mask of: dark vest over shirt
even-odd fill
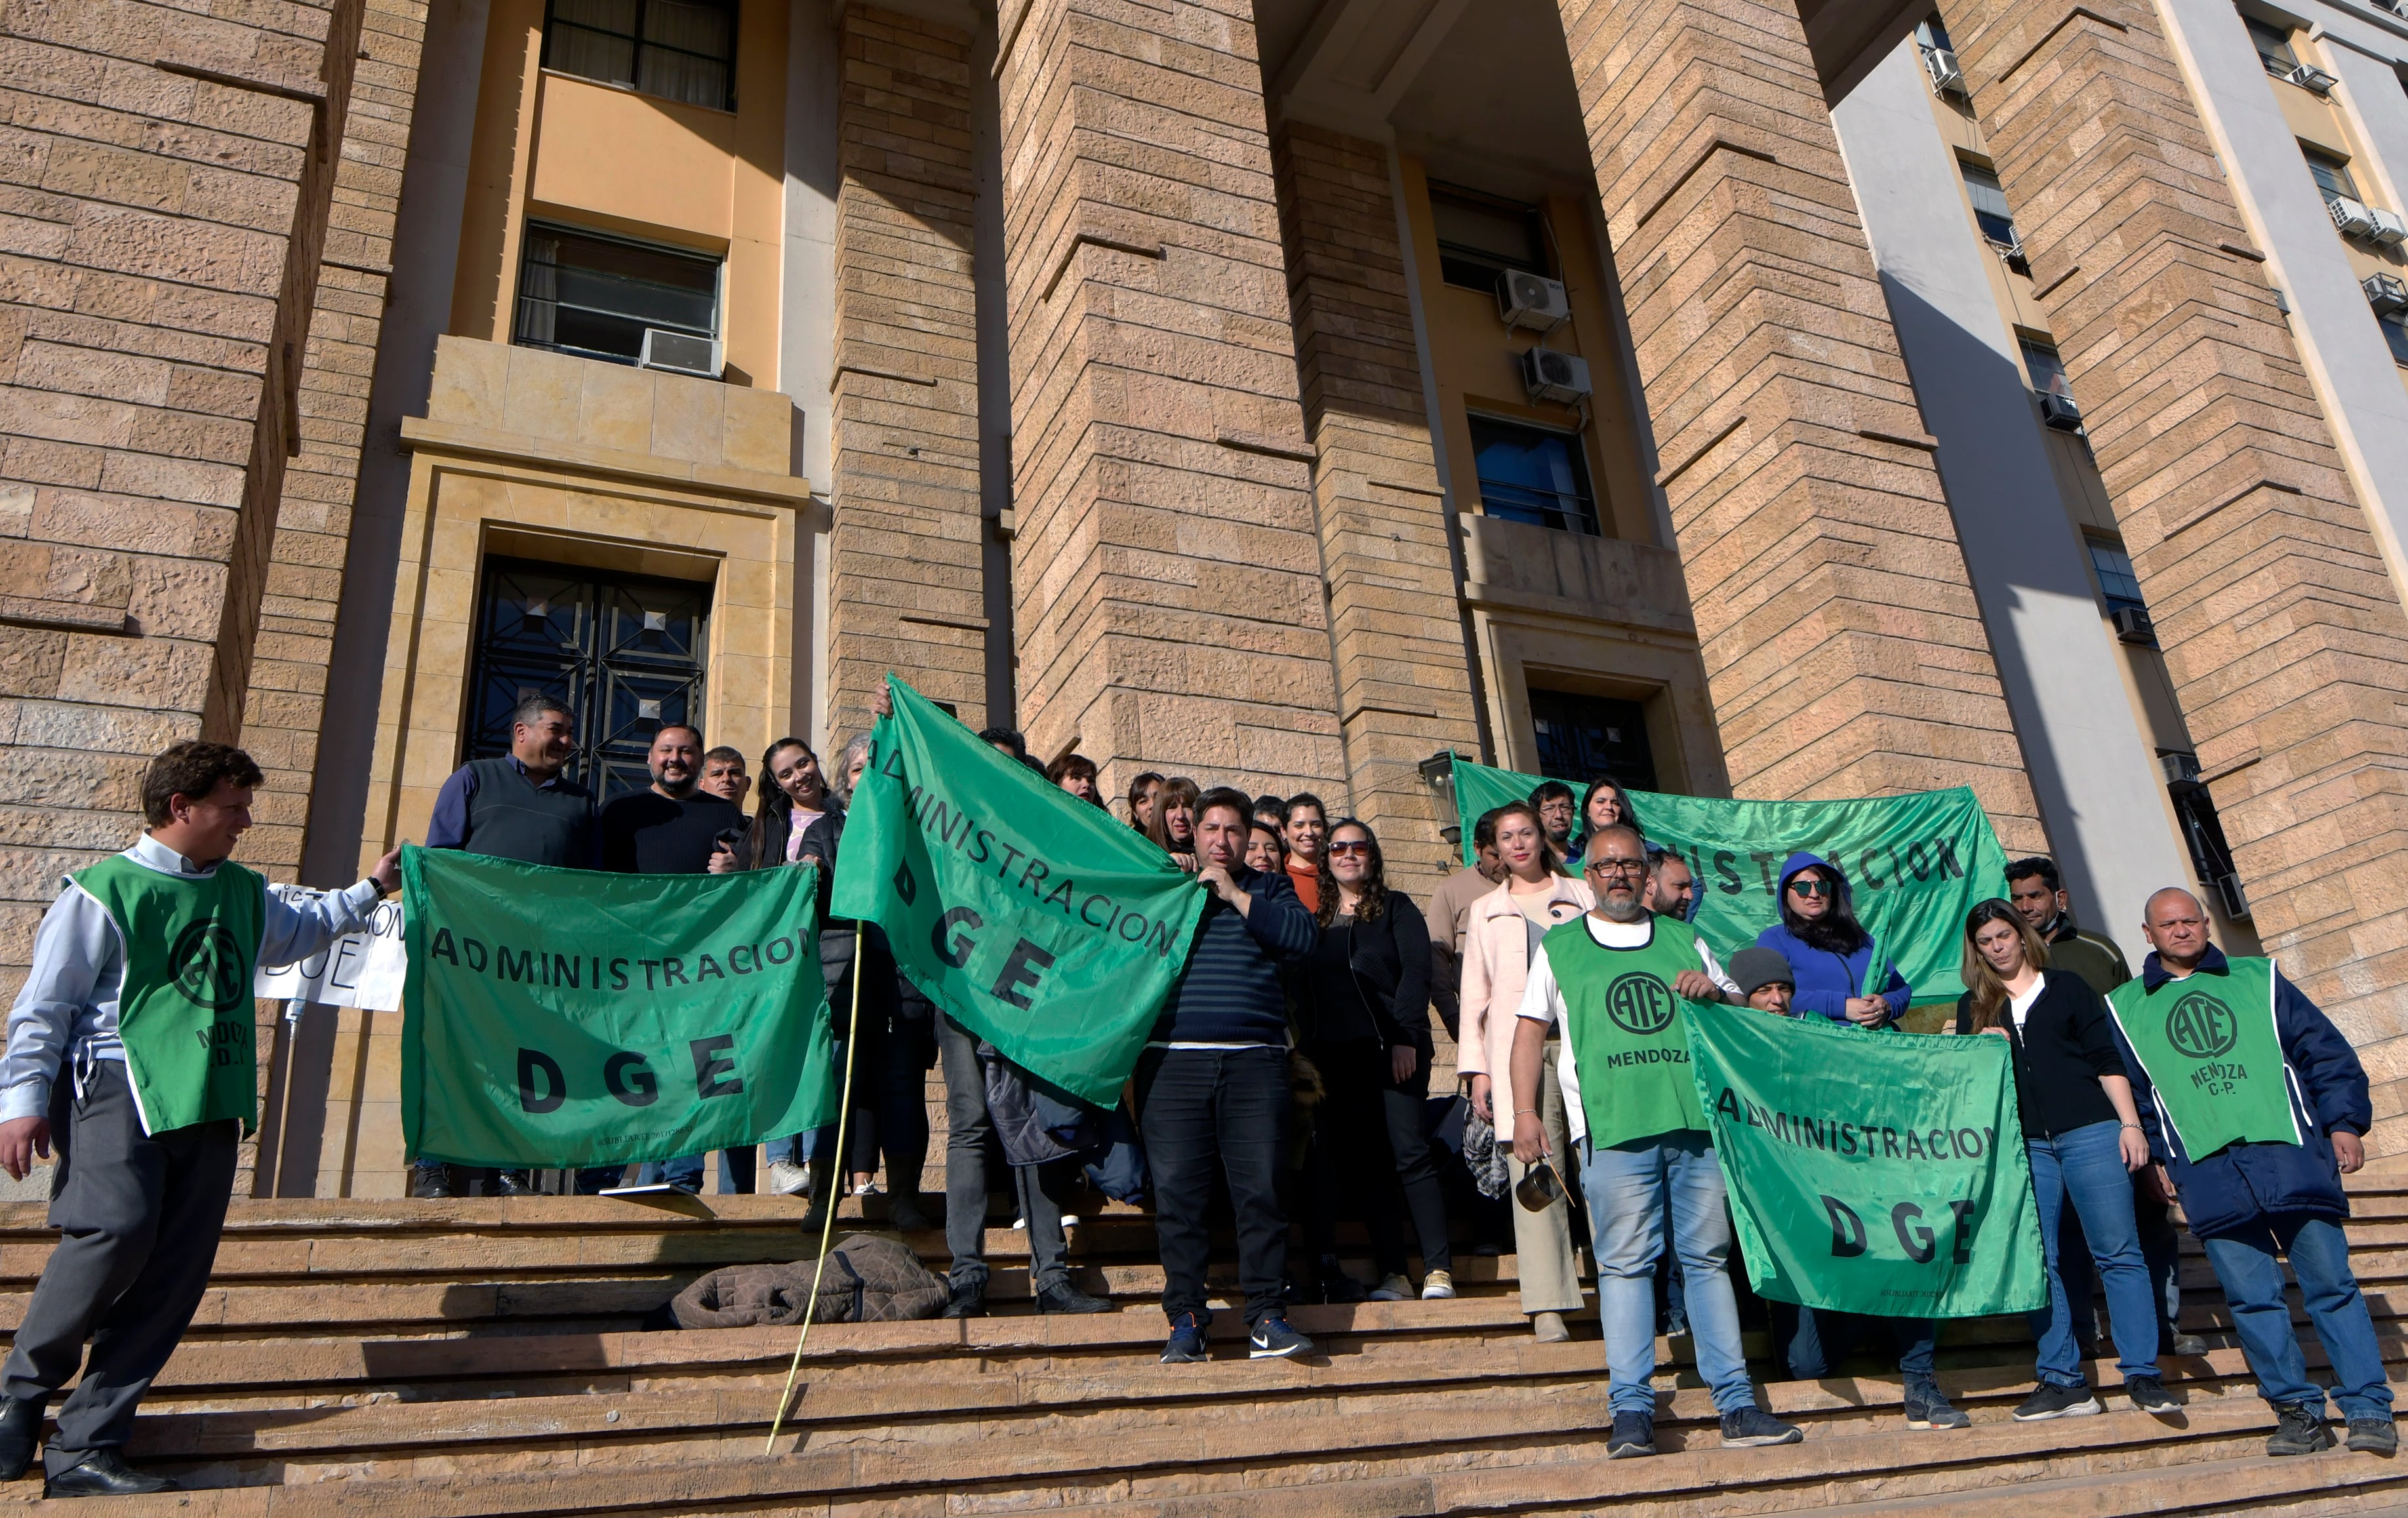
[[[476,776],[477,788],[469,802],[464,852],[528,863],[582,868],[594,867],[594,811],[591,792],[563,776],[548,788],[538,788],[508,755],[475,760],[466,766]]]

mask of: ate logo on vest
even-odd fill
[[[231,1010],[250,995],[248,965],[230,929],[213,919],[190,923],[176,938],[169,954],[170,977],[177,989],[191,1002],[216,1014]]]
[[[1656,976],[1641,972],[1631,972],[1619,976],[1610,984],[1605,997],[1607,1012],[1616,1024],[1633,1036],[1649,1037],[1661,1033],[1672,1024],[1676,1011],[1670,993]]]
[[[2237,1042],[2239,1030],[2236,1017],[2225,1003],[2204,993],[2194,993],[2179,999],[2167,1014],[2166,1037],[2177,1051],[2192,1059],[2211,1059],[2230,1052]]]

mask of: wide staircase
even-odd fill
[[[2408,1463],[2344,1452],[2278,1461],[2261,1453],[2272,1419],[2256,1396],[2207,1266],[2186,1238],[2185,1328],[2206,1337],[2209,1353],[2165,1363],[2180,1413],[2147,1417],[2115,1394],[2112,1360],[2090,1368],[2110,1410],[2104,1416],[2019,1425],[2009,1411],[2030,1389],[2028,1344],[2008,1322],[1956,1323],[1943,1337],[1942,1384],[1975,1419],[1967,1432],[1908,1432],[1894,1373],[1765,1386],[1770,1408],[1807,1429],[1799,1446],[1724,1450],[1682,1339],[1658,1344],[1668,1397],[1656,1459],[1609,1461],[1602,1349],[1592,1312],[1566,1344],[1536,1344],[1515,1307],[1512,1257],[1458,1259],[1459,1300],[1298,1308],[1292,1317],[1323,1349],[1311,1362],[1249,1361],[1236,1312],[1215,1324],[1212,1364],[1163,1367],[1150,1223],[1126,1211],[1093,1217],[1073,1235],[1079,1282],[1119,1305],[1115,1313],[1053,1319],[1031,1312],[1022,1233],[991,1229],[993,1317],[813,1329],[786,1430],[765,1451],[794,1330],[656,1331],[645,1325],[679,1286],[716,1266],[802,1257],[798,1203],[781,1197],[700,1197],[678,1211],[599,1197],[405,1202],[237,1202],[197,1322],[144,1408],[131,1454],[191,1489],[122,1503],[128,1513],[404,1515],[796,1512],[910,1517],[1111,1510],[1115,1518],[1593,1511],[1681,1514],[1934,1511],[2096,1518],[2110,1514],[2223,1511],[2386,1512],[2408,1506]],[[2408,1353],[2408,1176],[2359,1181],[2352,1247],[2396,1379]],[[38,1204],[0,1207],[0,1327],[15,1325],[50,1246]],[[940,1237],[910,1240],[940,1271]],[[0,1497],[36,1500],[30,1477]]]

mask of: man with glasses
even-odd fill
[[[1694,929],[1645,908],[1648,861],[1641,835],[1618,824],[1593,834],[1584,872],[1597,900],[1592,912],[1547,932],[1531,965],[1512,1052],[1512,1090],[1537,1092],[1548,1030],[1561,1026],[1559,1079],[1592,1224],[1613,1414],[1608,1454],[1614,1458],[1654,1454],[1656,1267],[1669,1233],[1682,1264],[1698,1368],[1711,1389],[1726,1446],[1796,1443],[1803,1433],[1757,1408],[1745,1363],[1735,1302],[1726,1267],[1731,1238],[1725,1191],[1689,1064],[1682,1005],[1742,1001]],[[1513,1115],[1513,1149],[1541,1192],[1561,1184],[1554,1167],[1538,1164],[1548,1151],[1536,1108],[1524,1107]]]

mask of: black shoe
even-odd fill
[[[46,1477],[44,1499],[98,1496],[134,1496],[178,1490],[178,1483],[165,1478],[144,1474],[127,1466],[116,1450],[104,1448],[89,1454],[81,1463],[63,1472]]]
[[[2179,1410],[2179,1405],[2165,1390],[2159,1378],[2146,1375],[2135,1375],[2125,1378],[2125,1390],[2136,1410],[2152,1414],[2171,1413]]]
[[[45,1411],[45,1399],[0,1398],[0,1481],[13,1481],[22,1477],[29,1468],[41,1439]]]
[[[1249,1358],[1291,1358],[1312,1353],[1315,1345],[1309,1338],[1294,1330],[1283,1317],[1271,1317],[1256,1325],[1249,1339]]]
[[[1654,1440],[1652,1415],[1643,1412],[1626,1411],[1613,1414],[1609,1439],[1608,1457],[1615,1459],[1654,1455],[1657,1451]]]
[[[451,1168],[447,1167],[415,1167],[410,1196],[415,1199],[452,1199],[458,1195]]]
[[[2291,1404],[2277,1407],[2278,1429],[2266,1442],[2268,1455],[2305,1455],[2331,1448],[2334,1443],[2320,1404]]]
[[[2395,1454],[2400,1444],[2396,1425],[2390,1417],[2361,1416],[2349,1418],[2346,1446],[2349,1450],[2388,1455]]]
[[[1318,1282],[1320,1299],[1324,1304],[1338,1305],[1356,1304],[1367,1300],[1368,1291],[1364,1284],[1346,1272],[1334,1256],[1326,1256],[1319,1262]]]
[[[1042,1314],[1090,1314],[1115,1310],[1111,1300],[1089,1295],[1076,1288],[1066,1278],[1042,1288],[1036,1296],[1037,1310]]]
[[[2015,1409],[2012,1416],[2017,1421],[2041,1421],[2071,1416],[2086,1416],[2100,1413],[2103,1410],[2086,1383],[2065,1387],[2042,1382],[2029,1398]]]
[[[1722,1414],[1720,1420],[1722,1443],[1727,1447],[1753,1447],[1792,1444],[1802,1440],[1802,1428],[1784,1423],[1759,1408],[1750,1405]]]
[[[937,1316],[946,1319],[964,1319],[987,1316],[987,1310],[984,1301],[984,1282],[970,1284],[955,1284],[951,1287],[949,1299]]]
[[[494,1194],[504,1197],[539,1195],[530,1171],[523,1169],[503,1169],[495,1172],[494,1185]]]
[[[1159,1360],[1163,1364],[1202,1363],[1209,1359],[1204,1335],[1205,1323],[1196,1313],[1182,1313],[1172,1320],[1170,1332]]]
[[[895,1230],[905,1232],[931,1231],[938,1225],[909,1194],[902,1193],[892,1194],[888,1210],[888,1222]]]

